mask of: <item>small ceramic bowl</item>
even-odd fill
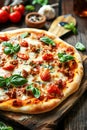
[[[46,17],[42,15],[40,15],[40,14],[36,12],[31,12],[33,13],[28,13],[25,18],[25,22],[28,27],[37,28],[42,28],[44,25],[46,21]]]

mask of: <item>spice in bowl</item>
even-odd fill
[[[31,12],[33,13],[28,13],[25,18],[25,22],[27,26],[37,28],[42,28],[44,25],[46,21],[46,17],[42,15],[40,15],[40,14],[36,12]]]

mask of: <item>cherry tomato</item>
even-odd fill
[[[11,13],[10,13],[9,17],[11,22],[16,23],[20,21],[21,20],[21,16],[20,12],[16,11]]]
[[[29,58],[29,56],[25,54],[19,52],[17,55],[18,57],[24,60],[28,60]]]
[[[10,12],[10,6],[4,6],[0,9],[3,10],[4,10],[8,12],[9,14]]]
[[[48,93],[52,94],[53,93],[60,95],[61,95],[61,92],[57,85],[53,84],[51,84],[48,88],[48,90],[47,88]]]
[[[40,74],[40,78],[44,81],[48,81],[52,78],[51,77],[49,70],[45,69],[47,70],[42,71]]]
[[[9,17],[9,13],[8,12],[4,10],[0,10],[0,23],[4,23],[8,21]]]
[[[13,8],[14,11],[18,11],[23,15],[25,10],[24,5],[20,4],[21,5],[15,5]]]
[[[3,69],[6,70],[11,71],[16,67],[12,64],[8,64],[4,66]]]
[[[51,54],[44,54],[42,57],[42,59],[47,61],[52,60],[53,60],[53,55]]]
[[[28,47],[28,42],[27,41],[23,41],[19,43],[21,44],[20,45],[23,47]]]
[[[2,35],[1,37],[0,35],[0,40],[4,41],[8,41],[9,40],[7,36],[6,35]]]

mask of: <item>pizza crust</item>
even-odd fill
[[[63,91],[64,95],[61,99],[57,98],[59,99],[54,98],[56,99],[50,99],[47,101],[43,102],[39,101],[41,102],[35,104],[31,103],[33,104],[27,104],[27,105],[23,103],[23,106],[16,107],[12,105],[15,99],[13,99],[6,101],[2,103],[0,103],[0,110],[4,110],[9,111],[18,112],[32,114],[37,114],[47,112],[54,109],[56,107],[64,100],[73,93],[78,90],[79,87],[83,76],[83,69],[82,60],[80,55],[77,50],[73,47],[73,48],[75,51],[75,57],[78,64],[78,68],[76,69],[74,78],[72,83],[68,83],[67,89],[66,87]],[[55,42],[61,42],[68,46],[72,46],[62,40],[51,33],[43,30],[32,29],[31,27],[31,29],[27,28],[22,28],[24,29],[20,29],[4,32],[0,32],[0,36],[2,34],[8,35],[10,37],[14,35],[16,35],[23,32],[23,33],[29,31],[27,32],[43,33],[47,35],[51,38],[54,39]]]

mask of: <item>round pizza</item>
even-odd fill
[[[25,113],[30,114],[35,114],[47,112],[52,110],[60,104],[64,100],[70,95],[76,91],[79,87],[82,79],[83,73],[83,67],[81,57],[80,55],[75,48],[57,37],[51,33],[43,30],[24,28],[23,29],[19,29],[5,32],[0,32],[0,110]]]

